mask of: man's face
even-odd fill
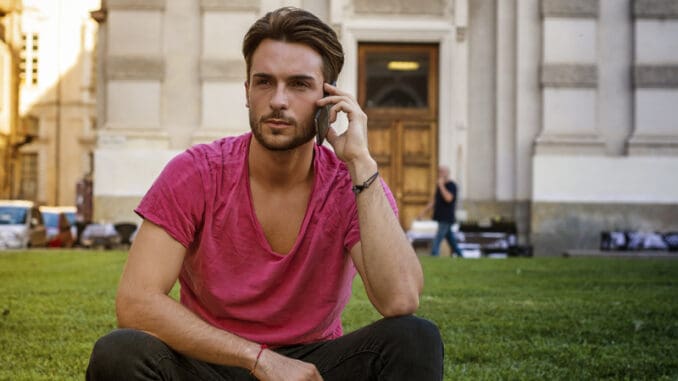
[[[307,45],[277,41],[266,39],[258,46],[252,56],[249,78],[245,84],[250,124],[253,135],[261,145],[272,150],[287,150],[295,148],[313,139],[315,134],[314,117],[316,107],[315,102],[323,96],[322,57]]]

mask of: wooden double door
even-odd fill
[[[368,116],[368,141],[371,153],[379,164],[380,172],[395,196],[400,212],[400,222],[404,229],[408,229],[414,219],[426,205],[434,192],[437,173],[438,135],[438,46],[426,44],[359,44],[359,103]]]

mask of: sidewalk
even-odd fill
[[[678,259],[678,252],[660,251],[606,251],[590,249],[571,249],[563,253],[563,257],[598,257],[621,258],[655,259]]]

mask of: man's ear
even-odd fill
[[[249,84],[247,80],[245,82],[244,80],[245,95],[246,103],[246,107],[249,108]]]

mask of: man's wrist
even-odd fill
[[[377,171],[378,167],[376,161],[368,154],[347,163],[348,168],[354,185],[358,185],[362,184],[371,176]]]

